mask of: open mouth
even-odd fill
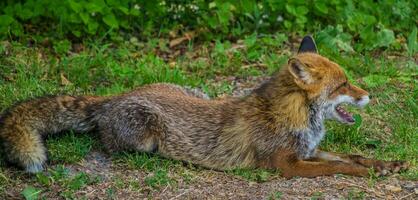
[[[337,113],[342,120],[344,122],[348,124],[354,124],[355,120],[353,117],[353,115],[344,109],[341,105],[337,105],[335,109]]]

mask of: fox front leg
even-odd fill
[[[334,161],[338,161],[348,163],[353,163],[361,165],[368,168],[373,168],[376,172],[378,176],[383,176],[388,175],[392,173],[397,173],[404,170],[408,169],[409,165],[406,161],[385,161],[366,158],[362,156],[358,155],[348,155],[328,152],[317,150],[314,155],[310,160]]]
[[[281,151],[276,153],[269,159],[261,163],[260,162],[261,167],[279,169],[284,177],[289,178],[298,176],[301,177],[311,177],[324,176],[338,174],[343,174],[355,176],[368,176],[369,172],[368,168],[359,164],[346,162],[342,162],[338,160],[303,160],[299,158],[295,153],[289,152],[285,152]]]

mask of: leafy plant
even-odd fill
[[[356,0],[345,1],[341,0],[328,1],[324,0],[306,1],[297,0],[283,1],[259,0],[216,0],[208,1],[198,0],[176,1],[159,0],[153,1],[123,0],[70,0],[66,1],[44,0],[36,0],[18,1],[8,0],[0,3],[0,38],[7,38],[14,39],[31,35],[47,35],[57,39],[70,38],[77,40],[87,37],[100,38],[108,37],[119,42],[128,32],[148,39],[150,35],[169,34],[185,28],[199,31],[209,38],[218,38],[238,37],[244,35],[256,33],[271,33],[279,31],[295,32],[315,32],[324,28],[321,24],[327,24],[335,29],[344,30],[344,36],[336,41],[344,41],[339,46],[347,51],[347,37],[361,40],[356,50],[367,50],[391,47],[397,37],[404,37],[404,32],[410,33],[411,27],[416,27],[415,15],[418,5],[417,1],[404,1],[384,0],[376,2],[371,0],[360,1]],[[58,43],[53,46],[59,51],[64,53],[67,49],[67,42]]]
[[[35,188],[33,186],[29,186],[27,187],[23,190],[21,194],[23,195],[26,200],[37,200],[39,195],[42,191],[42,190]]]

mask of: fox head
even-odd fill
[[[309,101],[319,104],[326,119],[334,119],[347,124],[353,124],[355,121],[351,113],[347,112],[341,105],[348,104],[358,107],[364,107],[369,101],[368,92],[350,83],[341,67],[337,64],[322,56],[317,53],[318,52],[314,41],[312,37],[306,35],[302,41],[297,55],[288,60],[287,71],[295,85],[304,91]]]

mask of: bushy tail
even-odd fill
[[[105,99],[101,97],[79,96],[81,97],[65,96],[58,96],[56,97],[45,97],[32,100],[18,104],[5,112],[2,116],[0,122],[0,138],[4,148],[7,157],[11,162],[19,165],[24,168],[28,173],[35,173],[43,170],[43,166],[46,160],[46,149],[43,142],[43,136],[48,134],[57,133],[65,130],[88,131],[94,128],[95,123],[91,121],[92,115],[99,107],[100,102]]]

